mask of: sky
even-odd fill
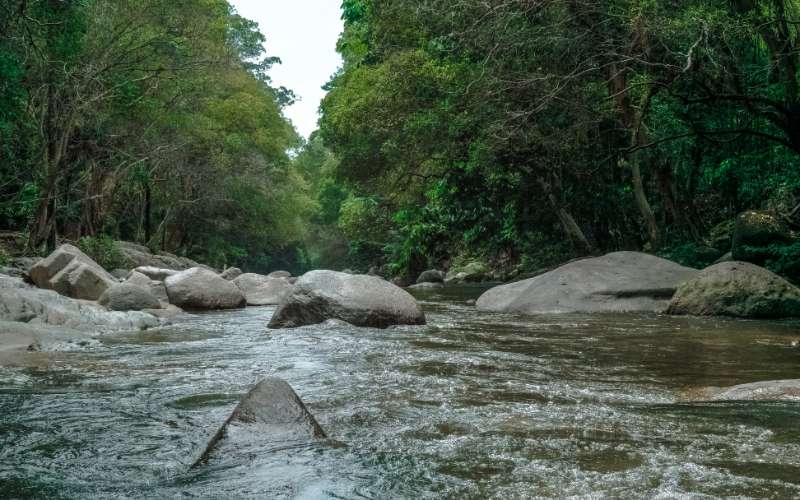
[[[307,138],[317,127],[319,103],[326,93],[321,88],[341,64],[341,59],[335,48],[338,37],[343,28],[340,8],[341,0],[229,0],[241,16],[259,22],[261,32],[267,37],[265,46],[268,56],[277,56],[282,60],[282,64],[274,66],[270,73],[274,86],[282,86],[293,90],[299,101],[284,111],[301,135]]]

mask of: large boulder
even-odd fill
[[[325,438],[326,434],[299,397],[288,383],[278,378],[267,378],[256,385],[240,402],[226,421],[212,438],[201,456],[192,467],[196,467],[208,461],[215,449],[225,446],[219,453],[232,449],[234,453],[255,442],[263,449],[265,444],[272,442],[285,444],[317,438]]]
[[[166,288],[163,282],[164,281],[154,280],[143,274],[133,270],[129,275],[125,283],[139,287],[147,290],[160,301],[165,302],[169,302]]]
[[[140,267],[136,267],[133,271],[144,275],[150,279],[156,281],[165,281],[167,277],[173,276],[179,273],[180,271],[170,269],[154,267],[150,266],[144,266]]]
[[[708,401],[787,401],[800,402],[800,380],[796,379],[765,381],[738,385],[725,388],[713,387],[692,391],[686,399]]]
[[[149,313],[135,311],[127,312],[110,312],[106,308],[94,303],[70,299],[50,290],[44,290],[30,286],[18,279],[0,276],[0,321],[20,322],[38,325],[49,325],[93,332],[116,331],[134,331],[159,326],[161,321]]]
[[[777,275],[765,269],[749,263],[735,261],[717,264],[705,269],[696,276],[679,287],[671,302],[667,313],[679,315],[727,316],[747,318],[779,318],[800,316],[800,289]]]
[[[667,308],[670,299],[679,285],[695,276],[698,271],[652,255],[635,252],[615,252],[604,256],[574,261],[554,270],[529,279],[493,288],[483,294],[476,303],[478,309],[483,311],[525,314],[590,313],[601,312],[662,312]]]
[[[80,250],[72,245],[66,244],[60,247],[49,256],[32,267],[30,273],[32,281],[41,288],[54,290],[63,295],[77,299],[96,300],[111,286],[118,281],[98,264]]]
[[[241,269],[235,267],[231,267],[224,270],[220,275],[224,279],[231,281],[242,275],[243,273]]]
[[[443,271],[435,270],[427,270],[420,274],[416,282],[417,284],[428,283],[443,283],[445,279],[446,275]]]
[[[300,278],[274,314],[269,324],[269,328],[289,328],[321,323],[332,318],[345,321],[356,326],[384,328],[393,325],[418,325],[425,324],[425,315],[418,303],[408,292],[378,277],[363,275],[353,275],[332,271],[311,271]]]
[[[160,309],[161,305],[158,299],[147,289],[128,283],[119,283],[106,290],[99,300],[100,304],[113,311],[138,311],[150,309]]]
[[[145,246],[129,242],[119,241],[114,243],[122,255],[126,267],[133,269],[139,267],[150,267],[161,268],[179,271],[185,270],[199,266],[197,262],[187,258],[177,256],[167,252],[161,252],[154,254]]]
[[[245,306],[245,298],[239,288],[233,283],[224,279],[217,274],[204,268],[196,267],[168,277],[165,281],[166,288],[170,303],[185,309],[201,309],[205,310],[220,309],[231,309]]]
[[[280,304],[293,287],[288,278],[274,278],[257,274],[246,273],[233,280],[234,284],[241,290],[245,297],[247,304],[251,306],[256,306],[275,305]]]
[[[762,265],[771,257],[770,246],[777,245],[783,245],[791,243],[794,238],[789,226],[778,215],[765,211],[747,211],[737,217],[733,230],[733,238],[732,255],[735,260],[746,261]]]

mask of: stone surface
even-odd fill
[[[733,386],[725,388],[714,387],[691,391],[686,398],[690,400],[713,401],[789,401],[800,402],[800,379],[764,381]]]
[[[445,284],[438,282],[423,282],[412,285],[407,288],[417,290],[424,290],[437,289],[444,288]]]
[[[418,325],[425,324],[425,315],[416,300],[406,291],[378,277],[363,275],[350,275],[333,271],[312,271],[301,277],[294,286],[290,293],[280,305],[269,324],[270,328],[288,328],[321,323],[329,319],[340,319],[356,326],[385,328],[392,325]]]
[[[275,271],[268,274],[267,276],[271,278],[289,278],[292,276],[290,272],[286,271],[278,270],[280,271]]]
[[[435,270],[427,270],[420,274],[416,282],[417,284],[428,283],[443,283],[445,279],[446,275],[443,271]]]
[[[118,281],[98,264],[76,247],[66,244],[60,247],[49,256],[32,267],[30,273],[32,282],[41,288],[54,290],[63,295],[77,299],[96,300],[102,295],[104,291]]]
[[[27,285],[21,280],[0,275],[0,320],[5,321],[29,323],[33,325],[50,325],[94,332],[115,331],[134,331],[158,326],[162,323],[155,316],[141,312],[111,312],[96,303],[74,300],[49,290],[43,290]]]
[[[220,452],[239,452],[253,443],[263,450],[268,442],[294,442],[326,437],[325,432],[289,384],[283,380],[276,378],[267,378],[259,383],[245,395],[230,416],[210,441],[200,458],[195,462],[194,467],[207,463],[216,449]]]
[[[669,306],[668,313],[680,315],[727,316],[747,318],[779,318],[800,316],[800,289],[777,275],[765,269],[749,263],[735,261],[713,265],[679,287]]]
[[[601,312],[662,312],[667,308],[670,299],[679,285],[695,276],[698,271],[655,256],[636,252],[616,252],[601,257],[578,260],[533,278],[493,288],[482,295],[477,302],[478,309],[483,311],[528,314],[588,313]]]
[[[196,267],[179,273],[169,277],[164,281],[170,303],[185,309],[200,309],[205,310],[238,308],[245,306],[245,297],[237,286],[233,283],[224,279],[217,274],[204,268]]]
[[[56,328],[51,326],[25,323],[0,321],[0,352],[19,352],[68,350],[70,345],[76,345],[87,342],[90,338],[89,334],[61,327]]]
[[[148,289],[129,283],[118,283],[107,289],[101,297],[99,303],[104,306],[113,311],[139,311],[149,309],[160,309],[161,305],[159,301]]]
[[[146,266],[138,267],[133,271],[146,276],[152,280],[159,281],[163,281],[167,278],[176,275],[181,271],[177,271],[169,269]]]
[[[163,281],[154,280],[143,274],[136,271],[132,271],[126,281],[126,283],[146,289],[160,301],[165,302],[169,302],[169,300],[166,289]]]
[[[110,272],[110,273],[113,277],[117,279],[122,281],[126,280],[129,276],[131,272],[130,270],[122,269],[115,269]]]
[[[231,281],[242,275],[243,273],[241,269],[235,267],[231,267],[224,270],[220,275],[224,279]]]
[[[275,305],[280,304],[292,288],[292,285],[287,278],[276,278],[249,273],[240,276],[232,281],[241,290],[244,295],[248,305],[253,306]]]
[[[157,254],[153,254],[148,247],[129,242],[119,241],[115,243],[117,248],[123,256],[126,266],[131,269],[139,267],[151,267],[167,269],[179,271],[197,267],[198,263],[190,259],[174,255],[167,252],[161,252]]]

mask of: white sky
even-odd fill
[[[259,22],[261,31],[267,38],[265,46],[268,55],[281,58],[282,64],[274,66],[270,74],[275,86],[284,86],[292,90],[298,98],[298,102],[284,111],[301,135],[307,138],[317,127],[319,104],[325,93],[321,88],[342,63],[335,49],[338,37],[343,28],[340,8],[341,0],[229,0],[241,16]]]

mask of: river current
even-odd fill
[[[0,366],[0,498],[325,498],[362,499],[592,497],[633,498],[800,497],[800,403],[751,402],[683,403],[694,388],[800,377],[799,323],[623,315],[524,317],[480,313],[466,303],[482,290],[466,287],[418,293],[428,316],[428,326],[362,330],[338,322],[292,330],[267,330],[272,307],[196,315],[159,330],[107,335],[63,353],[22,355],[12,366]],[[267,375],[288,380],[338,447],[325,440],[288,448],[261,449],[250,447],[231,454],[220,454],[203,467],[189,469],[246,390]]]

